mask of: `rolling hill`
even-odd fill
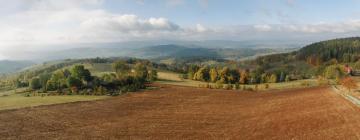
[[[160,62],[166,60],[180,61],[205,60],[220,60],[218,59],[236,60],[253,59],[259,56],[277,53],[287,52],[298,49],[294,47],[264,48],[256,45],[249,45],[249,43],[240,42],[218,41],[204,41],[202,42],[172,42],[178,44],[154,45],[156,42],[149,43],[146,47],[145,42],[119,43],[105,43],[85,44],[81,44],[76,47],[72,46],[55,46],[58,48],[65,48],[63,49],[57,49],[53,51],[43,51],[39,52],[35,51],[25,52],[15,58],[18,59],[24,59],[33,61],[37,63],[41,63],[56,60],[73,59],[94,58],[99,57],[103,58],[116,57],[132,57],[136,58],[149,59],[156,62]],[[7,73],[17,71],[34,64],[27,61],[5,61],[0,64],[0,73]],[[221,46],[222,43],[225,46]]]
[[[288,52],[295,49],[291,48],[280,48],[276,49],[264,48],[208,48],[200,46],[186,46],[171,44],[165,45],[156,45],[152,46],[129,48],[131,47],[120,47],[116,46],[100,47],[78,48],[64,50],[53,52],[47,54],[42,56],[45,61],[54,60],[69,59],[67,58],[75,59],[84,58],[107,57],[132,57],[157,60],[173,58],[179,58],[183,59],[192,58],[208,58],[231,59],[235,59],[233,60],[259,55],[269,54],[273,53]]]
[[[285,53],[276,54],[259,57],[257,61],[269,62],[273,62],[278,61],[276,62],[289,61],[306,61],[310,63],[318,63],[316,65],[320,65],[327,62],[331,60],[335,60],[342,63],[350,63],[358,61],[360,57],[360,37],[352,37],[346,38],[335,39],[317,42],[306,46],[296,51]]]
[[[28,61],[17,61],[5,60],[1,60],[0,63],[0,74],[11,73],[12,73],[16,72],[24,68],[35,64],[34,62]]]

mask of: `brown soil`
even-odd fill
[[[119,139],[235,139],[252,139],[256,140],[263,139],[360,139],[360,109],[325,87],[256,93],[205,89],[170,86],[166,86],[157,90],[140,92],[99,101],[81,102],[5,111],[0,111],[0,139]]]

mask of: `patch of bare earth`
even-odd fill
[[[0,112],[0,139],[119,139],[242,139],[319,139],[360,139],[360,109],[325,87],[255,93],[249,93],[234,91],[217,90],[170,86],[166,86],[157,90],[147,91],[116,97],[105,100],[54,105]]]

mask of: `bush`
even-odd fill
[[[265,89],[269,89],[270,87],[270,85],[269,84],[265,84]]]
[[[317,79],[318,86],[319,85],[327,85],[328,83],[327,79],[321,76],[320,75]]]
[[[248,91],[254,91],[254,89],[250,87],[245,89]]]
[[[223,88],[223,83],[221,81],[217,81],[215,87],[218,89]]]
[[[233,88],[234,90],[238,90],[239,88],[239,84],[237,83],[235,84],[234,84]]]
[[[210,84],[208,82],[205,86],[205,88],[210,88]]]
[[[224,84],[223,87],[223,89],[228,90],[230,90],[232,88],[231,84]]]
[[[188,74],[179,74],[179,78],[182,80],[185,79],[189,79],[188,76]]]
[[[301,86],[310,86],[310,83],[307,81],[303,81],[302,83],[301,81]]]

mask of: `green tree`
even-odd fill
[[[34,90],[38,90],[38,89],[42,88],[41,83],[39,78],[35,77],[36,78],[32,78],[30,84],[30,88]]]
[[[137,63],[134,68],[134,73],[136,78],[137,77],[143,79],[147,79],[148,75],[148,71],[147,67],[143,64],[141,63]]]
[[[106,74],[108,73],[104,74],[101,76],[101,79],[105,82],[110,83],[116,80],[116,75],[110,74]]]
[[[63,73],[66,79],[67,78],[71,76],[71,72],[67,69],[66,68],[63,72]]]
[[[327,67],[326,67],[324,71],[324,74],[323,74],[325,78],[332,79],[339,78],[337,77],[342,77],[344,74],[345,73],[341,70],[340,65],[331,65]]]
[[[78,89],[80,89],[82,86],[82,81],[76,77],[71,76],[67,78],[67,81],[68,87],[72,88],[75,87]]]
[[[285,82],[290,82],[290,76],[288,75],[286,75],[285,80]]]
[[[66,87],[67,83],[66,85],[66,77],[64,71],[60,70],[56,70],[58,71],[55,71],[52,75],[50,79],[47,83],[47,90],[53,91],[54,90],[58,90]]]
[[[199,67],[196,65],[190,65],[188,68],[188,75],[187,73],[188,79],[193,79],[196,72],[198,71]]]
[[[46,72],[44,73],[39,75],[39,79],[42,87],[44,91],[45,89],[46,91],[46,86],[48,81],[51,77],[51,74],[50,74]]]
[[[151,70],[150,71],[148,75],[148,81],[151,81],[152,82],[157,80],[157,71],[153,69]]]
[[[266,83],[267,81],[267,75],[268,74],[265,73],[261,74],[260,79],[260,83]]]
[[[117,73],[118,77],[124,77],[128,75],[130,71],[130,68],[128,64],[124,61],[117,61],[113,63],[112,66],[113,70]]]
[[[89,82],[93,79],[92,78],[90,71],[88,69],[84,69],[86,68],[82,65],[78,65],[74,66],[71,70],[71,76],[84,81]]]

